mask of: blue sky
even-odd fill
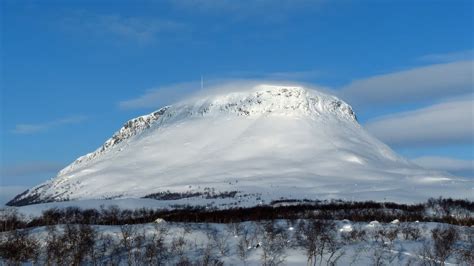
[[[398,152],[425,166],[446,170],[458,175],[473,177],[474,142],[473,137],[473,1],[337,1],[317,0],[233,1],[229,0],[125,1],[19,1],[6,0],[1,2],[1,186],[18,190],[46,180],[77,157],[96,149],[128,119],[150,112],[193,91],[202,74],[208,80],[254,79],[271,80],[292,80],[326,87],[353,105],[362,125]]]

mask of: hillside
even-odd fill
[[[358,123],[355,114],[349,105],[333,96],[305,88],[268,85],[259,85],[254,88],[191,99],[162,108],[150,114],[130,120],[96,151],[81,157],[58,173],[56,177],[17,196],[8,205],[23,205],[52,201],[151,197],[163,201],[187,199],[186,204],[201,205],[212,204],[222,206],[242,205],[251,206],[281,198],[294,199],[316,199],[375,200],[402,202],[420,201],[439,196],[474,199],[473,182],[453,177],[447,174],[423,169],[398,155],[387,146],[367,133]]]

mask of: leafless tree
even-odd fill
[[[140,233],[137,229],[137,231],[133,239],[133,253],[132,251],[133,257],[134,265],[143,265],[145,262],[143,251],[143,247],[144,247],[147,241],[145,233],[143,229]]]
[[[239,223],[229,223],[227,224],[226,225],[226,231],[233,236],[239,236],[237,235],[241,234],[242,230],[244,230],[244,227]]]
[[[262,224],[263,229],[259,231],[263,232],[262,241],[262,252],[261,259],[262,265],[279,265],[285,262],[286,257],[285,253],[286,245],[288,240],[288,236],[286,232],[286,229],[279,226],[273,221]]]
[[[349,232],[341,232],[341,239],[347,244],[363,241],[366,241],[367,235],[367,231],[363,229],[358,226],[353,226],[353,230]]]
[[[29,229],[18,229],[9,232],[3,235],[0,239],[0,257],[10,264],[17,265],[24,263],[34,263],[38,260],[40,249],[39,242],[33,237],[29,233]]]
[[[466,227],[464,230],[464,245],[460,246],[456,251],[457,257],[459,261],[461,264],[470,265],[474,265],[474,228],[470,227]]]
[[[397,239],[399,231],[399,228],[397,227],[385,227],[379,231],[379,234],[381,234],[382,238],[383,241],[386,242],[393,243],[394,240]]]
[[[439,265],[436,263],[436,259],[435,261],[434,256],[430,242],[425,240],[420,248],[417,253],[418,256],[421,260],[420,265],[427,266],[434,266]]]
[[[333,221],[311,219],[308,221],[301,221],[298,227],[298,240],[305,250],[308,260],[308,264],[317,265],[319,257],[319,264],[321,265],[324,254],[328,252],[328,248],[333,241],[335,241],[335,225]]]
[[[344,245],[343,241],[337,239],[336,232],[333,226],[333,231],[330,233],[331,235],[327,244],[327,248],[326,249],[328,254],[328,258],[326,260],[327,265],[336,265],[337,261],[345,254]]]
[[[165,241],[168,231],[165,226],[155,225],[155,230],[145,245],[145,254],[146,264],[151,265],[164,265],[169,257],[168,250]]]
[[[79,225],[67,224],[63,226],[62,232],[58,232],[55,226],[49,226],[47,230],[48,234],[46,244],[46,259],[47,263],[56,262],[56,264],[64,264],[79,265],[87,261],[91,261],[94,256],[97,233],[93,227],[89,225]]]
[[[373,265],[384,265],[387,263],[391,263],[397,258],[397,254],[395,250],[394,241],[397,238],[399,230],[398,227],[382,227],[372,232],[372,242],[370,242],[370,246],[369,251],[371,260]]]
[[[50,225],[46,227],[46,233],[47,231],[45,250],[46,255],[45,260],[45,264],[50,265],[51,265],[55,262],[59,265],[56,260],[56,254],[60,253],[60,244],[58,240],[57,241],[58,235],[56,226]]]
[[[418,240],[421,236],[421,232],[419,228],[409,223],[404,223],[399,227],[401,227],[401,231],[403,236],[405,240]]]
[[[370,258],[373,266],[380,266],[388,264],[391,264],[395,259],[397,257],[395,253],[393,253],[393,247],[391,243],[387,242],[374,241],[370,247],[370,253],[371,251]]]
[[[454,250],[454,246],[456,242],[459,238],[459,233],[457,229],[453,226],[448,226],[444,227],[438,227],[432,230],[433,250],[435,257],[441,265],[445,264],[446,259],[452,255]]]
[[[0,231],[10,231],[15,229],[24,227],[25,223],[25,221],[24,223],[25,217],[21,214],[20,214],[16,208],[4,208],[0,214],[1,214],[0,219]]]
[[[107,234],[101,233],[102,234],[97,234],[95,249],[92,258],[92,264],[95,265],[101,265],[106,264],[107,260],[107,255],[111,254],[114,247],[116,244],[114,240],[111,236]]]
[[[202,255],[200,257],[197,261],[195,261],[194,265],[205,266],[222,266],[223,262],[219,260],[219,256],[215,256],[214,248],[212,244],[208,242],[207,244],[202,251]]]
[[[187,265],[189,265],[185,263],[190,263],[188,259],[185,255],[185,253],[187,249],[188,242],[186,239],[186,235],[188,234],[187,230],[183,230],[181,233],[174,236],[171,241],[170,250],[171,252],[174,257],[179,258],[179,260],[178,264]]]
[[[90,225],[86,224],[82,224],[78,226],[79,228],[77,238],[75,238],[76,242],[74,243],[76,247],[75,246],[74,259],[74,264],[78,265],[82,263],[87,260],[91,261],[95,257],[95,253],[96,247],[95,247],[97,239],[97,231]]]
[[[132,265],[133,257],[134,240],[137,234],[137,232],[136,228],[132,225],[126,225],[121,225],[120,228],[120,242],[122,247],[127,253],[127,261],[128,265]]]
[[[240,259],[244,265],[247,265],[247,259],[250,253],[251,249],[251,245],[250,238],[248,230],[244,228],[244,229],[241,230],[241,234],[239,235],[239,239],[237,245],[237,253]]]
[[[216,249],[219,250],[221,256],[225,257],[226,255],[227,257],[230,250],[229,244],[229,240],[233,233],[232,231],[220,231],[215,228],[211,228],[208,232],[207,230],[207,236],[209,240]]]

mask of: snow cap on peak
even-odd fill
[[[215,115],[225,113],[231,113],[243,116],[268,115],[293,115],[300,116],[304,115],[317,116],[334,116],[355,121],[356,117],[351,107],[346,103],[334,96],[329,95],[313,89],[309,89],[302,86],[296,85],[258,84],[253,85],[233,86],[222,85],[222,90],[214,89],[188,99],[172,106],[167,114],[176,118],[179,117],[199,115],[200,116]]]

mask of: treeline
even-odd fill
[[[247,221],[255,221],[281,219],[304,219],[339,220],[347,219],[353,221],[369,222],[375,220],[382,222],[389,222],[395,219],[405,222],[435,222],[446,223],[455,225],[470,226],[474,225],[474,203],[470,201],[439,198],[437,199],[429,199],[426,203],[410,205],[387,202],[383,203],[370,201],[360,202],[332,201],[303,201],[299,202],[283,200],[274,202],[270,205],[258,206],[247,208],[233,208],[221,210],[210,210],[203,207],[183,207],[172,210],[148,209],[144,208],[132,210],[122,209],[116,206],[102,207],[98,209],[81,209],[77,207],[54,208],[43,211],[42,215],[35,217],[28,221],[13,209],[4,209],[0,222],[0,231],[8,231],[18,229],[61,224],[119,225],[130,224],[139,224],[152,222],[159,218],[172,222],[215,223],[231,223]]]
[[[230,198],[234,198],[239,191],[231,191],[217,192],[213,189],[209,188],[205,188],[203,192],[170,192],[169,190],[165,192],[161,192],[149,194],[143,197],[144,198],[154,199],[159,200],[177,200],[186,198],[201,197],[207,199]]]

